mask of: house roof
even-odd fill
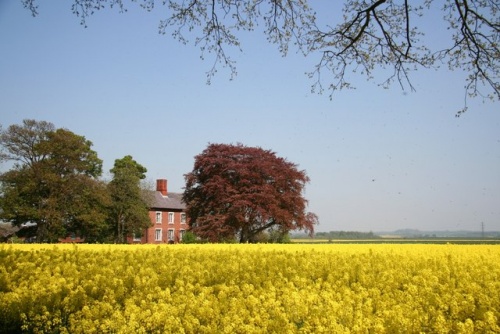
[[[178,193],[168,193],[168,196],[163,196],[160,191],[153,191],[152,202],[151,208],[158,209],[167,209],[184,210],[186,206],[182,201],[182,194]]]

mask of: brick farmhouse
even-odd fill
[[[182,194],[178,193],[168,193],[167,179],[158,179],[156,182],[156,191],[152,192],[151,206],[149,209],[149,215],[152,225],[146,230],[142,236],[134,236],[128,240],[133,243],[148,243],[152,244],[171,243],[176,243],[182,240],[183,235],[188,228],[187,217],[185,211],[185,205],[182,201]]]

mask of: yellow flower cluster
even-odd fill
[[[126,245],[120,246],[98,245],[24,245],[0,246],[0,326],[5,332],[56,333],[500,333],[500,250],[498,246],[474,245],[293,245]]]

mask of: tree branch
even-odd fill
[[[386,88],[397,79],[402,89],[415,90],[410,80],[411,71],[421,68],[439,67],[440,63],[447,63],[450,70],[459,69],[467,74],[465,90],[465,96],[481,96],[500,101],[500,3],[496,0],[445,0],[442,9],[445,21],[449,23],[451,46],[441,48],[437,51],[431,51],[427,43],[420,41],[423,34],[419,28],[411,25],[416,17],[424,15],[424,9],[430,10],[435,0],[426,0],[420,5],[411,5],[410,1],[380,0],[345,0],[343,9],[344,19],[335,26],[319,27],[314,13],[305,0],[162,0],[162,4],[168,9],[168,17],[160,22],[159,32],[163,34],[170,30],[173,37],[185,45],[189,41],[187,36],[194,35],[194,44],[200,48],[202,60],[208,53],[214,56],[214,63],[207,73],[208,84],[220,65],[230,70],[232,80],[236,74],[236,64],[231,58],[231,49],[242,50],[236,32],[240,30],[251,31],[260,23],[264,24],[263,32],[271,43],[277,44],[279,51],[285,56],[291,43],[306,55],[318,55],[319,59],[309,77],[313,79],[312,91],[323,92],[323,80],[327,78],[331,98],[334,91],[352,87],[347,78],[348,71],[360,73],[372,81],[375,69],[394,70],[379,84]],[[72,10],[84,26],[88,16],[105,7],[118,7],[121,13],[127,10],[122,0],[72,0]],[[22,4],[35,16],[39,13],[35,0],[21,0]],[[147,10],[153,10],[156,0],[132,0]],[[488,91],[487,95],[482,92],[483,85]],[[329,77],[322,75],[324,71],[330,73]]]
[[[378,0],[373,4],[366,9],[358,12],[355,18],[351,22],[344,30],[340,32],[340,35],[347,38],[352,41],[341,51],[336,55],[341,55],[347,50],[353,47],[361,38],[364,34],[366,29],[370,22],[370,13],[374,12],[376,8],[388,0]],[[362,21],[362,16],[364,13],[365,17],[363,24],[360,29],[356,36],[350,37],[348,33],[355,23],[357,25],[358,21]]]

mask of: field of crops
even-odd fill
[[[500,246],[482,245],[344,245],[293,245],[164,245],[160,246],[60,245],[0,245],[0,331],[7,333],[199,333],[500,333]]]

